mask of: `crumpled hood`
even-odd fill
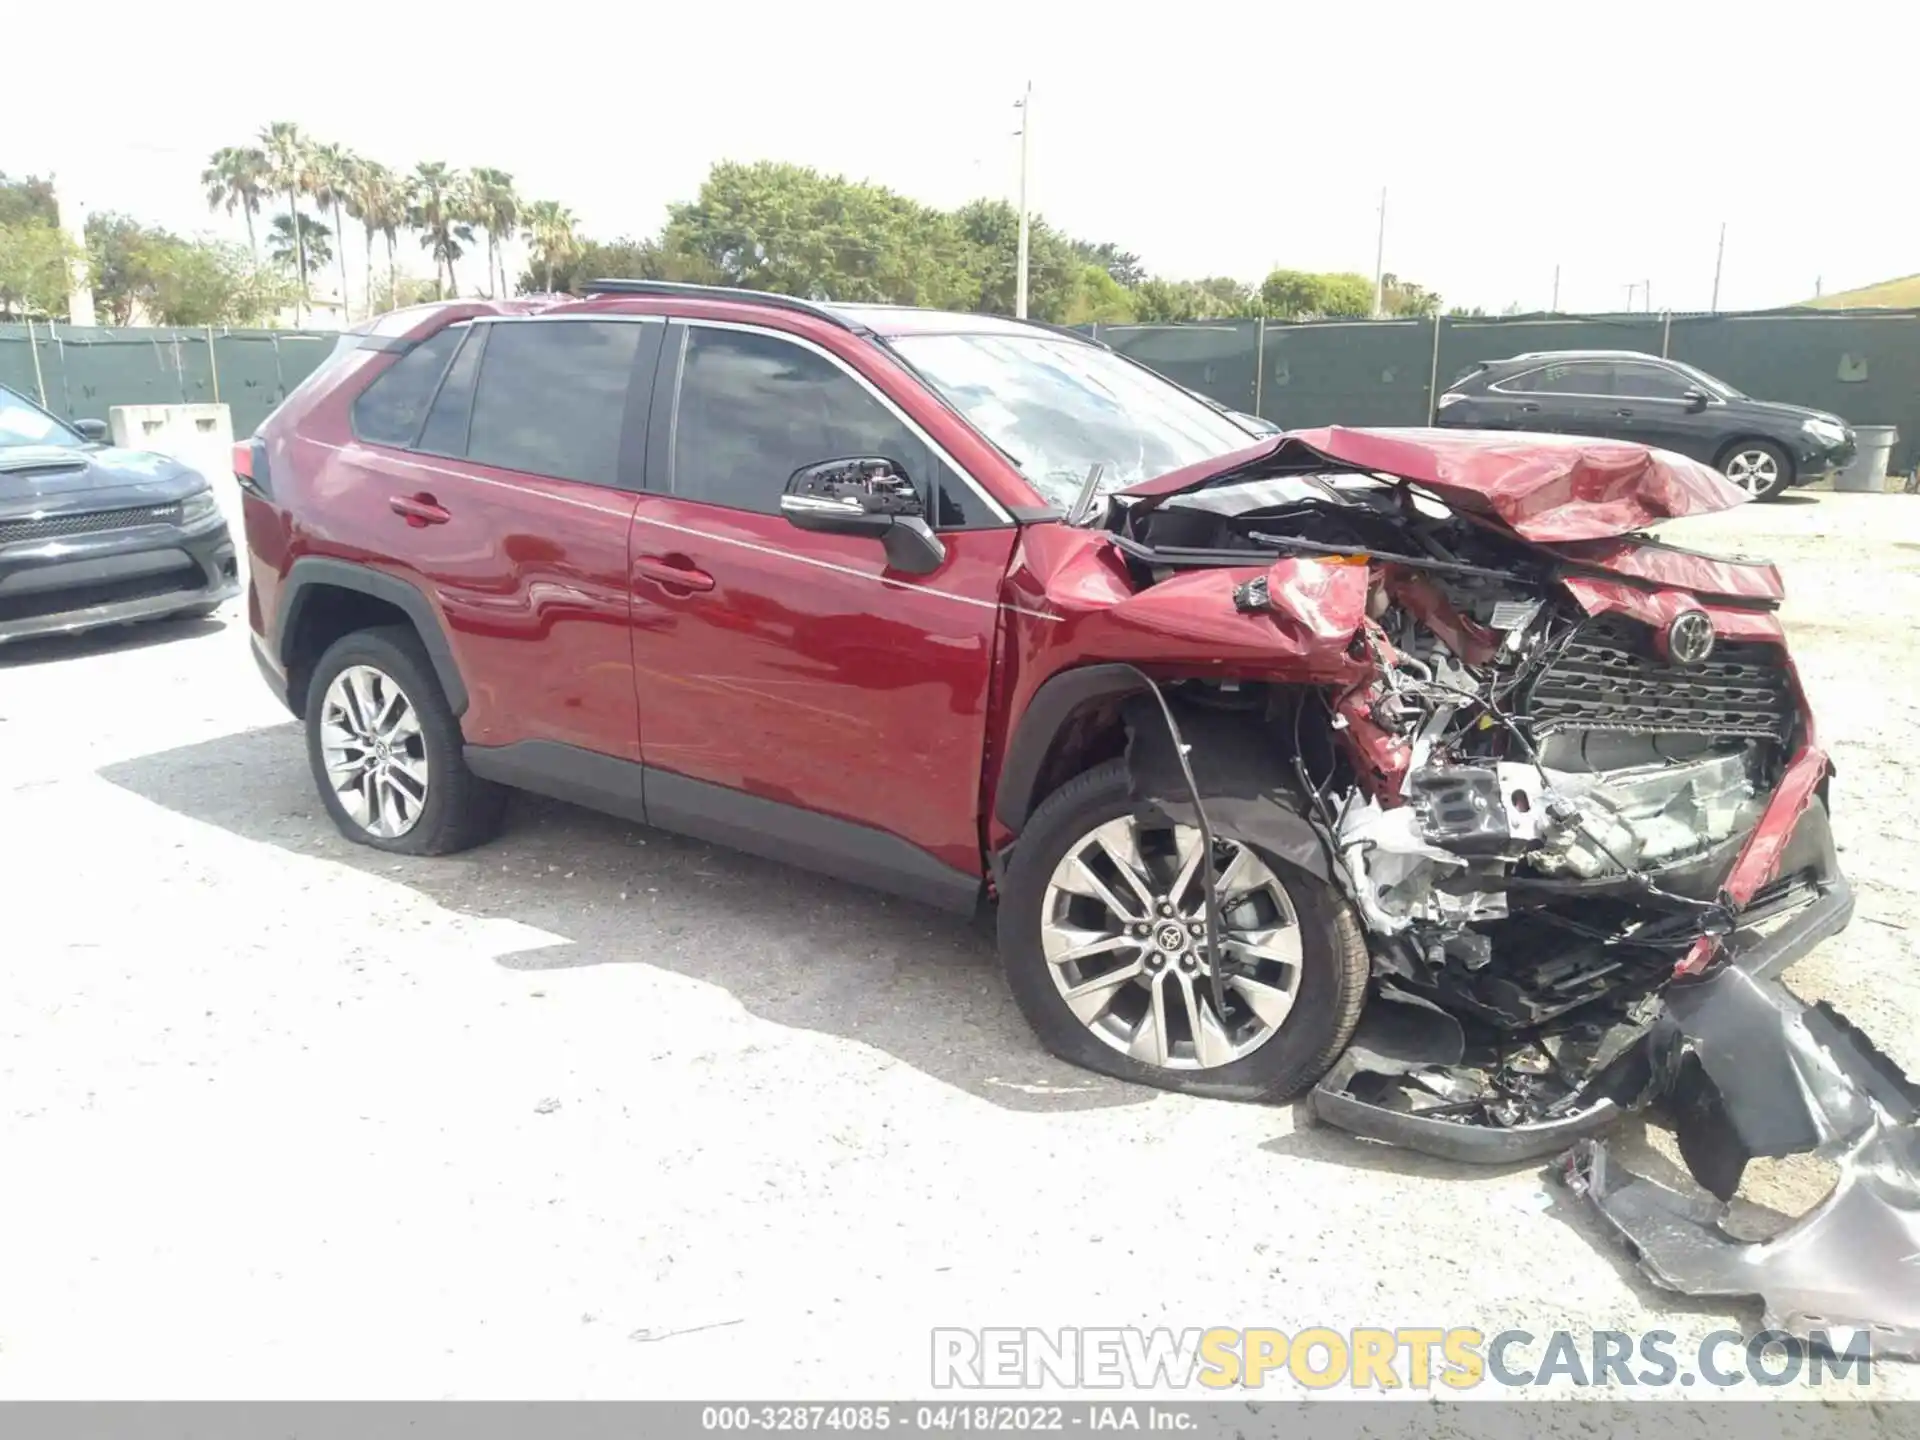
[[[92,449],[64,446],[0,446],[0,517],[96,510],[172,501],[204,488],[206,481],[194,470],[175,459],[157,454],[109,447]]]
[[[1522,538],[1538,543],[1604,539],[1636,532],[1665,519],[1724,511],[1751,497],[1709,467],[1673,453],[1627,442],[1580,437],[1430,429],[1356,429],[1328,427],[1290,432],[1255,447],[1214,458],[1137,485],[1121,493],[1151,502],[1225,479],[1279,471],[1336,467],[1397,478],[1421,486],[1456,510],[1493,519]]]

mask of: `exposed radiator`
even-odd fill
[[[1795,707],[1781,648],[1767,643],[1721,641],[1705,664],[1678,667],[1654,653],[1652,632],[1642,625],[1612,617],[1587,623],[1532,685],[1523,711],[1538,735],[1564,730],[1608,730],[1787,740]]]

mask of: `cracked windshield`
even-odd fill
[[[1103,494],[1256,442],[1246,431],[1168,382],[1113,353],[1076,340],[973,334],[903,336],[893,347],[1015,463],[1027,480],[1052,503],[1071,508],[1093,464],[1103,465]]]

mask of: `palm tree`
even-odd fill
[[[463,245],[473,245],[475,238],[469,215],[467,188],[463,175],[441,162],[417,163],[413,177],[409,223],[422,232],[421,243],[436,259],[436,284],[442,264],[445,268],[447,297],[457,297],[457,280],[453,264],[463,253]]]
[[[297,125],[291,122],[272,122],[260,133],[259,138],[267,163],[267,182],[270,189],[286,197],[291,215],[299,217],[301,197],[312,194],[314,187],[310,144]],[[304,255],[305,227],[290,223],[289,230],[297,251],[296,275],[300,291],[296,308],[296,324],[301,323],[301,308],[310,307],[309,266]]]
[[[323,212],[331,210],[333,214],[333,231],[344,239],[343,208],[352,188],[354,171],[361,162],[351,152],[336,144],[328,143],[315,146],[312,152],[313,198]],[[350,321],[352,313],[349,294],[345,248],[343,243],[337,253],[339,268],[343,317]]]
[[[287,268],[302,267],[309,273],[320,268],[334,257],[330,242],[333,231],[321,221],[294,212],[277,214],[272,219],[267,238],[269,259],[276,264]]]
[[[407,197],[403,181],[386,166],[377,162],[361,161],[355,168],[346,202],[347,213],[363,225],[366,238],[366,290],[369,314],[373,304],[373,244],[376,233],[384,235],[389,265],[389,298],[397,294],[397,269],[395,246],[398,229],[407,223]]]
[[[544,267],[546,290],[552,291],[554,268],[578,253],[579,245],[575,218],[569,210],[556,201],[544,200],[529,203],[522,207],[523,235],[530,244],[530,258]]]
[[[263,151],[253,147],[224,147],[213,154],[201,177],[210,211],[222,209],[230,216],[237,208],[243,214],[249,239],[249,249],[257,266],[259,258],[253,218],[260,212],[266,184],[270,177],[268,161]]]
[[[504,265],[504,244],[512,236],[519,217],[520,204],[509,173],[492,168],[476,168],[471,174],[474,220],[486,230],[488,251],[489,289],[494,286],[496,273],[498,278],[497,295],[503,297],[508,293]]]

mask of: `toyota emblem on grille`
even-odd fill
[[[1675,617],[1665,632],[1669,659],[1676,665],[1696,666],[1707,660],[1713,651],[1716,637],[1712,620],[1703,610],[1688,610]]]

